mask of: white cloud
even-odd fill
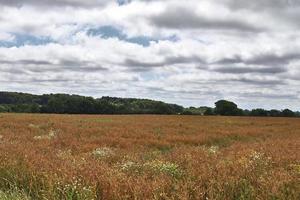
[[[66,0],[58,1],[1,1],[0,13],[0,79],[2,90],[13,90],[43,93],[52,92],[67,92],[98,96],[102,95],[144,97],[197,106],[204,104],[211,104],[219,98],[229,98],[246,107],[267,107],[289,106],[294,109],[300,107],[299,99],[300,73],[300,27],[297,21],[300,11],[300,7],[294,1],[287,4],[282,0],[271,1],[245,1],[219,0],[189,0],[184,2],[175,0],[134,1],[121,6],[114,1],[72,1]],[[153,39],[149,46],[138,45],[122,38],[112,37],[102,38],[96,35],[88,35],[88,30],[98,28],[103,26],[112,26],[120,30],[129,38],[146,36]],[[15,44],[9,47],[2,45],[3,42]],[[47,38],[46,42],[38,42],[43,38]],[[36,42],[25,42],[36,38]]]
[[[4,32],[0,32],[0,41],[13,42],[15,39],[15,37],[11,34]]]

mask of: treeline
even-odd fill
[[[175,114],[182,113],[184,108],[181,106],[174,104],[168,104],[160,101],[156,101],[145,99],[124,98],[104,97],[96,99],[95,98],[76,95],[59,94],[34,95],[30,94],[9,92],[0,92],[0,112],[32,113],[46,113],[69,114]]]
[[[252,116],[271,117],[300,117],[300,112],[292,112],[294,111],[288,109],[280,110],[273,109],[271,110],[266,110],[261,108],[249,110],[245,110],[238,108],[237,104],[233,102],[224,100],[219,101],[215,103],[215,108],[205,107],[201,107],[197,108],[193,107],[187,108],[184,109],[183,114],[188,115],[211,115],[232,116]]]
[[[197,108],[193,107],[185,108],[179,105],[166,103],[159,101],[155,101],[146,99],[124,98],[107,97],[97,98],[65,94],[53,94],[35,95],[23,93],[9,92],[0,92],[0,112],[29,113],[46,113],[69,114],[171,114],[194,115],[211,115],[234,116],[254,116],[277,117],[300,117],[300,112],[294,112],[288,109],[280,110],[269,110],[261,109],[245,110],[241,109],[233,102],[222,100],[216,102],[214,108],[208,107],[201,107]]]

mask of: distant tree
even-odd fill
[[[237,108],[234,115],[237,116],[246,116],[246,114],[243,109]]]
[[[269,116],[269,112],[266,110],[259,108],[257,109],[253,109],[250,114],[252,116]]]
[[[238,108],[237,104],[236,104],[233,102],[225,100],[220,100],[215,103],[216,106],[215,111],[216,114],[226,116],[234,116],[239,114],[240,112],[241,114],[241,110],[239,109]]]
[[[95,112],[98,114],[115,114],[116,107],[113,104],[109,103],[109,101],[105,99],[97,99],[95,106]]]
[[[8,106],[4,105],[0,105],[0,113],[9,112],[10,110]]]
[[[169,106],[165,104],[162,102],[158,102],[156,106],[155,105],[154,114],[174,114]]]
[[[246,116],[250,116],[251,111],[247,109],[245,110],[243,110],[243,115]]]
[[[213,108],[207,107],[204,113],[204,115],[211,116],[211,115],[215,115],[215,112]]]
[[[282,113],[281,112],[281,111],[274,109],[273,109],[269,111],[269,115],[272,117],[280,117]]]
[[[65,110],[65,106],[68,105],[64,101],[62,97],[58,95],[54,96],[51,96],[45,109],[47,113],[59,113],[61,114],[66,113]]]
[[[275,117],[279,116],[284,117],[300,117],[300,112],[294,112],[288,109],[280,111],[276,110],[253,109],[252,111],[239,109],[235,103],[229,101],[223,100],[216,102],[216,108],[204,107],[193,107],[185,108],[181,106],[147,99],[126,98],[108,97],[104,97],[96,99],[89,97],[65,94],[55,94],[35,95],[23,93],[9,92],[0,92],[0,112],[32,113],[48,113],[71,114],[173,114],[196,115],[212,115],[245,116],[270,116]]]
[[[295,113],[292,111],[288,109],[284,109],[281,113],[281,116],[284,117],[295,117]]]
[[[185,110],[180,114],[185,115],[193,115],[193,112],[187,109],[188,110]]]
[[[192,107],[188,107],[190,108],[185,108],[181,113],[185,115],[203,115],[206,109],[206,107],[198,107],[200,108]]]
[[[40,111],[40,106],[38,104],[34,103],[35,104],[31,104],[30,107],[30,113],[39,113]]]

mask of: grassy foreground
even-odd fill
[[[283,199],[296,200],[300,199],[300,119],[276,118],[218,117],[180,116],[123,116],[53,115],[0,114],[0,200],[29,200],[44,199],[51,200],[60,199],[64,200],[101,199],[105,200],[144,199],[181,199],[233,199],[268,199],[272,200]]]

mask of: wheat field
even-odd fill
[[[279,118],[221,117],[139,115],[107,116],[93,115],[57,115],[25,114],[0,114],[0,199],[8,200],[15,199],[81,200],[86,199],[120,200],[131,199],[178,200],[199,199],[207,200],[214,199],[227,200],[244,199],[275,199],[300,199],[300,119]]]

